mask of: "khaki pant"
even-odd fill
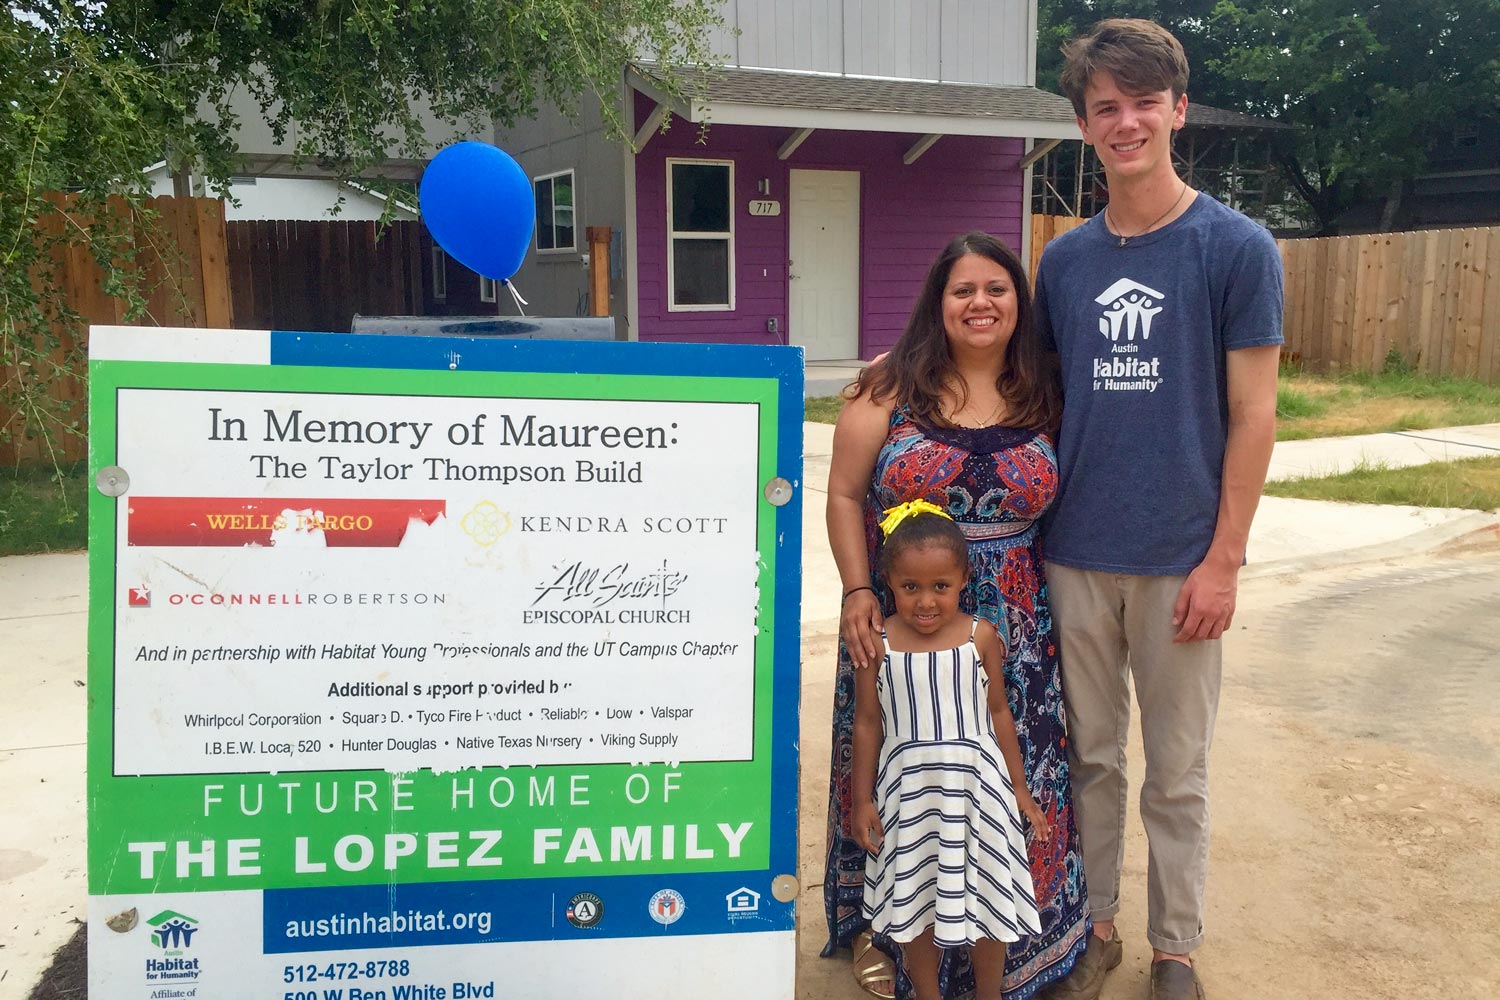
[[[1188,953],[1202,944],[1204,899],[1209,843],[1207,757],[1212,738],[1221,682],[1221,643],[1217,640],[1173,644],[1172,610],[1185,577],[1131,575],[1079,570],[1048,564],[1046,574],[1060,648],[1060,666],[1067,717],[1074,809],[1077,820],[1092,918],[1107,921],[1118,913],[1127,800],[1126,745],[1130,715],[1129,675],[1133,677],[1141,718],[1146,775],[1140,791],[1140,811],[1148,841],[1148,939],[1154,948],[1173,954]]]

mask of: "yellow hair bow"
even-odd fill
[[[908,518],[921,514],[934,514],[952,520],[951,516],[939,506],[923,499],[918,499],[897,505],[883,511],[884,517],[878,524],[884,536],[888,538],[899,525]]]

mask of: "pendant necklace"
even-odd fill
[[[1177,198],[1165,212],[1150,224],[1136,233],[1128,236],[1119,233],[1117,248],[1123,248],[1127,246],[1129,240],[1137,238],[1149,232],[1177,208],[1188,189],[1188,185],[1184,182]],[[1107,203],[1104,210],[1106,219],[1110,229],[1116,229],[1109,214],[1109,207]]]

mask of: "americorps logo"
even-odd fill
[[[198,931],[198,919],[168,909],[147,921],[153,929],[151,936],[151,942],[163,951],[178,952],[188,949],[191,945],[192,938]]]

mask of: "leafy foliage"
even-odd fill
[[[667,92],[682,93],[682,70],[712,63],[707,31],[720,21],[717,0],[268,0],[96,0],[12,0],[0,21],[0,371],[0,444],[12,435],[49,433],[77,422],[59,414],[45,375],[66,364],[77,323],[50,272],[61,255],[81,246],[105,269],[107,290],[122,298],[125,318],[140,317],[149,289],[135,260],[139,234],[151,243],[143,169],[165,158],[174,173],[189,166],[222,195],[236,167],[235,130],[248,97],[295,160],[316,163],[340,178],[378,175],[383,159],[426,155],[428,117],[480,131],[530,116],[543,101],[569,111],[597,94],[608,127],[624,134],[614,95],[627,62],[648,58]],[[43,195],[62,190],[76,195],[65,214]],[[39,412],[51,406],[52,426]]]
[[[1055,87],[1062,43],[1100,18],[1118,16],[1148,17],[1165,25],[1183,42],[1192,64],[1191,96],[1198,102],[1285,121],[1298,127],[1277,154],[1282,168],[1324,227],[1361,197],[1381,196],[1425,169],[1435,138],[1458,122],[1477,119],[1500,125],[1500,0],[1376,0],[1040,0],[1039,82]]]

